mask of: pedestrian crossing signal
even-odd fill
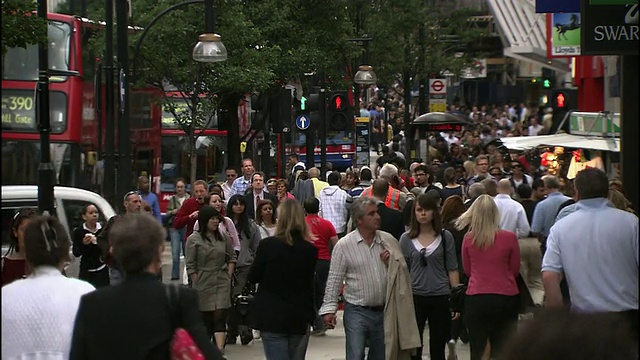
[[[564,108],[565,106],[566,96],[561,92],[556,95],[556,104],[558,108]]]

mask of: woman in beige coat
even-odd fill
[[[219,224],[224,218],[220,212],[209,206],[205,206],[200,209],[198,217],[199,229],[188,237],[186,245],[186,269],[199,296],[199,306],[209,336],[214,336],[216,344],[220,350],[223,350],[226,337],[226,327],[227,311],[231,306],[231,281],[236,262],[236,255],[230,241],[219,229]]]

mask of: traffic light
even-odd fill
[[[306,96],[301,96],[300,100],[294,97],[293,111],[293,118],[296,122],[295,125],[300,131],[304,131],[310,129],[315,129],[315,126],[317,126],[317,120],[313,121],[311,116],[310,116],[312,112],[316,112],[319,108],[319,94],[310,94]],[[303,115],[309,123],[307,124],[302,122],[298,125],[298,120]]]
[[[269,109],[269,119],[274,133],[287,133],[291,131],[292,121],[292,90],[283,88],[271,98]]]
[[[542,68],[542,87],[546,89],[551,89],[554,85],[555,71],[547,68]]]
[[[557,89],[552,91],[550,102],[550,104],[553,109],[553,124],[551,133],[554,133],[562,123],[562,129],[568,134],[570,121],[563,121],[569,111],[573,111],[577,110],[577,89]]]
[[[567,92],[564,90],[557,90],[553,92],[552,97],[552,107],[556,110],[566,110],[568,107],[569,100],[569,96]]]
[[[348,99],[348,93],[345,91],[335,91],[330,93],[327,111],[326,122],[327,120],[328,130],[333,131],[346,131],[351,129],[354,121],[353,114],[353,110]]]

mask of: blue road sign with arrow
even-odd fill
[[[296,122],[296,127],[301,130],[305,130],[309,128],[310,124],[310,118],[306,115],[299,115],[296,119],[295,124]]]

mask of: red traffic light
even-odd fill
[[[556,104],[558,108],[564,108],[565,106],[566,97],[565,96],[563,93],[558,93],[556,96]]]
[[[348,102],[347,98],[343,95],[339,94],[337,94],[332,97],[330,104],[332,110],[337,111],[344,111],[346,110],[348,106]]]

